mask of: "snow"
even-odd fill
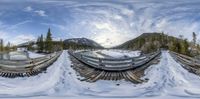
[[[135,51],[121,50],[116,50],[110,49],[108,50],[100,50],[90,51],[86,51],[81,54],[83,54],[95,57],[104,58],[111,58],[109,57],[114,58],[118,58],[131,57],[135,57],[140,56],[140,51]],[[76,52],[80,52],[82,51],[78,51]],[[101,55],[104,54],[106,55]],[[103,54],[100,54],[101,53]]]
[[[45,56],[46,55],[35,53],[36,52],[31,52],[29,51],[28,53],[30,58],[36,58]]]
[[[26,60],[29,58],[25,55],[27,54],[22,54],[25,52],[21,51],[13,51],[15,52],[11,52],[9,53],[10,59],[11,60]],[[32,58],[36,58],[45,56],[46,55],[39,54],[32,52],[28,52],[29,57]],[[7,55],[4,54],[4,59],[8,59]]]
[[[121,50],[100,50],[96,52],[101,52],[102,53],[113,57],[116,58],[125,57],[123,56],[132,57],[136,57],[140,55],[140,51],[135,51]]]
[[[104,58],[106,57],[99,54],[95,53],[97,52],[91,51],[84,51],[86,52],[81,52],[81,54],[90,56],[95,57]]]
[[[26,60],[27,58],[27,56],[23,54],[20,53],[22,52],[16,51],[15,52],[11,52],[9,53],[10,57],[10,60]]]
[[[36,76],[31,77],[19,78],[12,79],[0,77],[0,98],[11,98],[38,99],[59,99],[57,98],[64,99],[76,99],[80,98],[84,99],[93,98],[103,99],[107,98],[111,99],[120,98],[124,98],[155,99],[167,99],[171,98],[175,99],[192,98],[200,98],[200,78],[184,69],[181,65],[174,60],[167,51],[163,51],[160,62],[161,63],[150,66],[145,72],[146,76],[141,79],[149,78],[148,82],[140,84],[132,84],[131,82],[127,82],[123,80],[119,81],[103,81],[101,80],[94,83],[82,82],[76,78],[82,78],[70,67],[71,63],[67,51],[64,51],[57,61],[51,66],[47,69],[46,73],[42,73]],[[115,84],[121,84],[118,86]]]

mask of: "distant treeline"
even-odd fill
[[[144,52],[145,53],[147,53],[158,50],[159,49],[166,49],[179,53],[192,56],[199,53],[199,48],[200,50],[199,44],[196,44],[196,34],[194,33],[192,34],[193,38],[193,41],[189,42],[188,40],[183,37],[183,35],[180,35],[179,38],[171,36],[169,36],[163,33],[145,33],[132,40],[126,42],[119,46],[113,48],[121,49],[138,50],[140,50]]]
[[[61,50],[74,49],[74,50],[83,49],[93,49],[100,48],[102,47],[97,47],[92,45],[82,44],[77,43],[73,42],[68,42],[67,40],[63,41],[62,40],[58,41],[53,41],[52,36],[51,30],[49,28],[48,31],[46,35],[46,37],[45,39],[43,35],[39,36],[36,43],[37,47],[38,48],[34,49],[33,45],[32,44],[30,48],[27,49],[31,50],[37,50],[38,52],[45,53],[49,53]]]
[[[36,47],[38,52],[40,52],[45,53],[43,52],[47,53],[51,53],[56,51],[63,50],[63,44],[62,40],[58,41],[53,41],[52,36],[52,34],[50,29],[49,27],[47,34],[46,33],[46,37],[45,39],[43,35],[39,36],[36,42],[37,47]]]
[[[13,45],[12,46],[10,42],[8,42],[5,46],[4,44],[4,40],[2,39],[0,39],[0,52],[7,52],[12,51],[17,49],[17,47]]]

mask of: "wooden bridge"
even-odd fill
[[[171,56],[177,61],[180,63],[181,63],[182,67],[188,70],[188,71],[198,75],[200,75],[200,61],[199,60],[185,55],[176,53],[177,52],[170,52]]]
[[[154,63],[157,63],[159,58],[158,56],[160,56],[161,52],[159,51],[152,53],[144,55],[138,57],[120,58],[99,58],[91,56],[81,54],[81,51],[80,53],[76,53],[72,51],[69,51],[70,56],[71,54],[71,59],[73,63],[72,67],[77,71],[78,71],[80,75],[84,77],[86,79],[82,79],[82,80],[90,82],[94,82],[101,79],[104,80],[120,80],[124,79],[130,81],[134,83],[140,83],[144,81],[139,78],[142,77],[144,73],[144,70],[150,65]]]
[[[56,52],[51,54],[50,54],[43,57],[35,58],[33,59],[29,58],[26,60],[16,60],[4,59],[0,59],[0,76],[5,77],[13,78],[18,77],[22,77],[36,75],[41,72],[45,70],[48,66],[55,62],[62,52]]]

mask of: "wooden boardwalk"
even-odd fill
[[[200,61],[196,59],[185,55],[179,54],[175,52],[170,52],[171,56],[177,61],[181,64],[181,66],[190,72],[194,73],[195,74],[200,75]]]
[[[155,64],[159,62],[160,54],[160,52],[152,53],[145,56],[147,56],[149,56],[149,57],[141,58],[144,57],[144,56],[143,56],[135,58],[135,60],[134,62],[136,63],[136,61],[140,60],[142,62],[138,62],[137,64],[133,64],[132,58],[130,62],[126,60],[130,59],[131,58],[123,59],[104,59],[112,62],[109,63],[114,66],[112,66],[108,69],[108,67],[106,68],[99,68],[99,66],[89,66],[92,64],[87,64],[86,62],[82,62],[86,60],[81,60],[75,56],[74,55],[72,52],[69,52],[71,56],[72,64],[73,62],[72,68],[74,68],[80,75],[81,76],[85,78],[80,80],[83,80],[81,81],[94,82],[98,80],[115,80],[113,81],[120,80],[125,80],[130,81],[134,83],[141,83],[145,81],[140,79],[144,74],[145,69],[152,64]],[[122,66],[126,66],[124,64],[128,64],[132,66],[131,68],[125,68]],[[114,69],[112,68],[117,65],[115,64],[118,64],[117,69],[115,67]],[[142,61],[143,60],[145,61],[145,63]],[[149,59],[148,60],[148,61],[145,60]],[[114,60],[114,64],[113,63]],[[102,66],[101,64],[100,66]],[[125,60],[125,63],[124,62]],[[134,67],[135,66],[137,67]],[[120,69],[121,68],[123,69]]]
[[[0,76],[5,77],[13,78],[18,77],[23,77],[36,75],[46,70],[46,68],[56,61],[59,56],[60,56],[62,52],[58,52],[54,53],[47,55],[46,56],[32,59],[29,59],[21,61],[12,60],[2,59],[0,61]]]

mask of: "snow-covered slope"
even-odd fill
[[[146,76],[143,78],[148,78],[149,80],[148,82],[136,85],[129,82],[123,81],[98,81],[94,83],[82,82],[76,78],[82,78],[70,67],[71,63],[67,51],[64,51],[57,61],[51,66],[50,66],[46,72],[32,77],[18,78],[12,79],[4,78],[0,77],[0,97],[8,97],[25,98],[29,97],[30,98],[42,98],[40,99],[47,98],[75,98],[73,99],[80,98],[92,98],[96,97],[101,98],[134,98],[155,98],[163,99],[172,98],[178,98],[180,99],[186,97],[200,97],[200,78],[195,75],[190,73],[184,69],[175,61],[173,59],[167,51],[162,52],[161,60],[159,64],[150,66],[145,72]],[[121,84],[118,86],[115,84]]]

